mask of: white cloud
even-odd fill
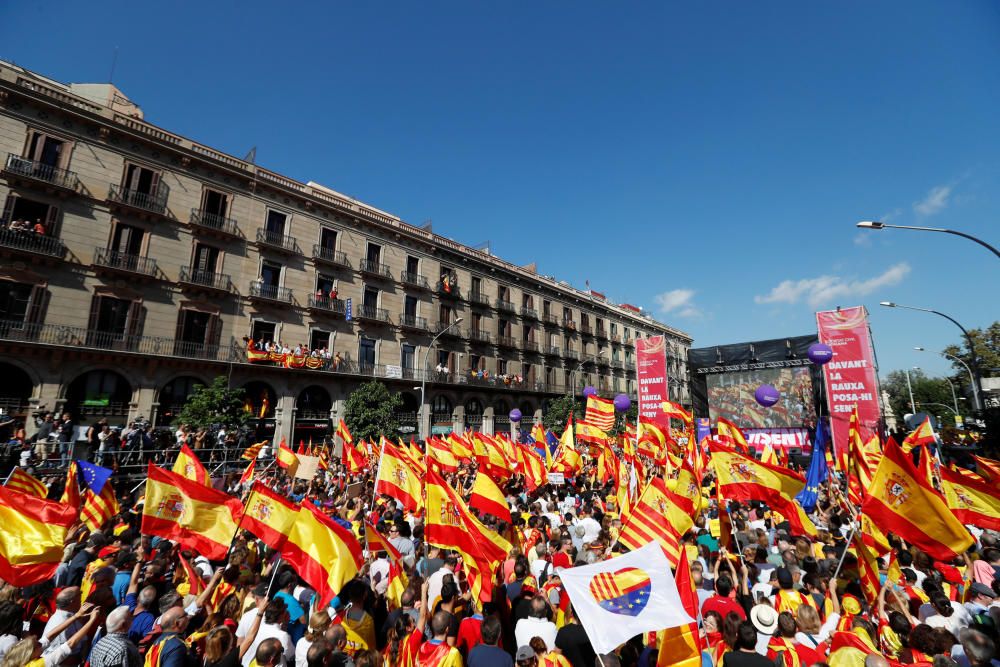
[[[864,296],[883,287],[899,284],[910,271],[909,264],[900,263],[891,267],[880,275],[864,280],[846,280],[838,276],[826,275],[813,278],[783,281],[773,288],[768,295],[754,297],[757,304],[779,303],[795,304],[802,300],[812,307],[828,304],[838,299]]]
[[[700,315],[700,311],[694,304],[692,300],[695,292],[689,289],[675,289],[656,295],[654,299],[661,313],[674,313],[681,317],[696,317]]]
[[[913,209],[916,214],[926,217],[931,216],[939,212],[948,206],[948,199],[952,191],[952,186],[947,185],[936,186],[930,190],[924,199],[913,204]]]
[[[853,241],[855,245],[862,247],[872,247],[872,236],[871,232],[863,231],[855,234]]]

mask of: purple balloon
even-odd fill
[[[808,348],[807,357],[815,364],[822,366],[831,360],[833,356],[833,351],[831,347],[823,343],[815,343]]]
[[[624,394],[619,394],[614,398],[613,402],[615,409],[619,412],[624,412],[628,410],[631,405],[631,401],[628,395]]]
[[[522,412],[516,408],[510,411],[509,416],[510,420],[515,423],[522,421]]]
[[[596,388],[592,386],[588,386],[584,388],[583,393],[584,399],[592,396],[596,396],[598,393]]]
[[[780,392],[773,386],[768,384],[763,384],[757,388],[754,395],[757,402],[764,407],[770,407],[777,403],[780,400],[781,396]]]

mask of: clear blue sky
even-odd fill
[[[989,2],[908,2],[631,3],[583,2],[313,3],[312,9],[276,2],[18,2],[3,9],[0,56],[65,82],[107,81],[114,47],[120,48],[114,81],[156,124],[240,156],[256,145],[259,164],[299,179],[320,182],[419,224],[432,218],[435,231],[472,245],[489,239],[496,253],[518,263],[537,261],[541,271],[652,310],[660,319],[691,332],[697,346],[809,333],[818,307],[869,305],[881,371],[921,364],[932,376],[948,369],[940,357],[911,351],[914,344],[937,350],[958,338],[954,326],[934,316],[877,307],[880,299],[944,310],[971,328],[996,320],[1000,263],[984,250],[958,238],[910,232],[861,233],[852,226],[859,218],[956,227],[1000,244],[1000,4]]]

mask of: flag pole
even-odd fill
[[[845,544],[844,551],[841,556],[837,566],[831,578],[835,578],[837,577],[846,558],[848,548],[852,543],[857,528],[856,523],[853,527],[848,538]]]

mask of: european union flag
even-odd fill
[[[546,430],[546,445],[551,453],[555,453],[560,443],[559,438],[550,430]]]
[[[83,481],[87,488],[91,489],[96,494],[100,494],[106,483],[113,473],[113,470],[99,466],[80,460],[76,460],[77,465]]]
[[[825,451],[829,440],[825,424],[822,420],[818,420],[810,465],[807,473],[805,487],[795,498],[806,512],[814,512],[817,502],[820,485],[828,478],[828,471],[825,458]]]

